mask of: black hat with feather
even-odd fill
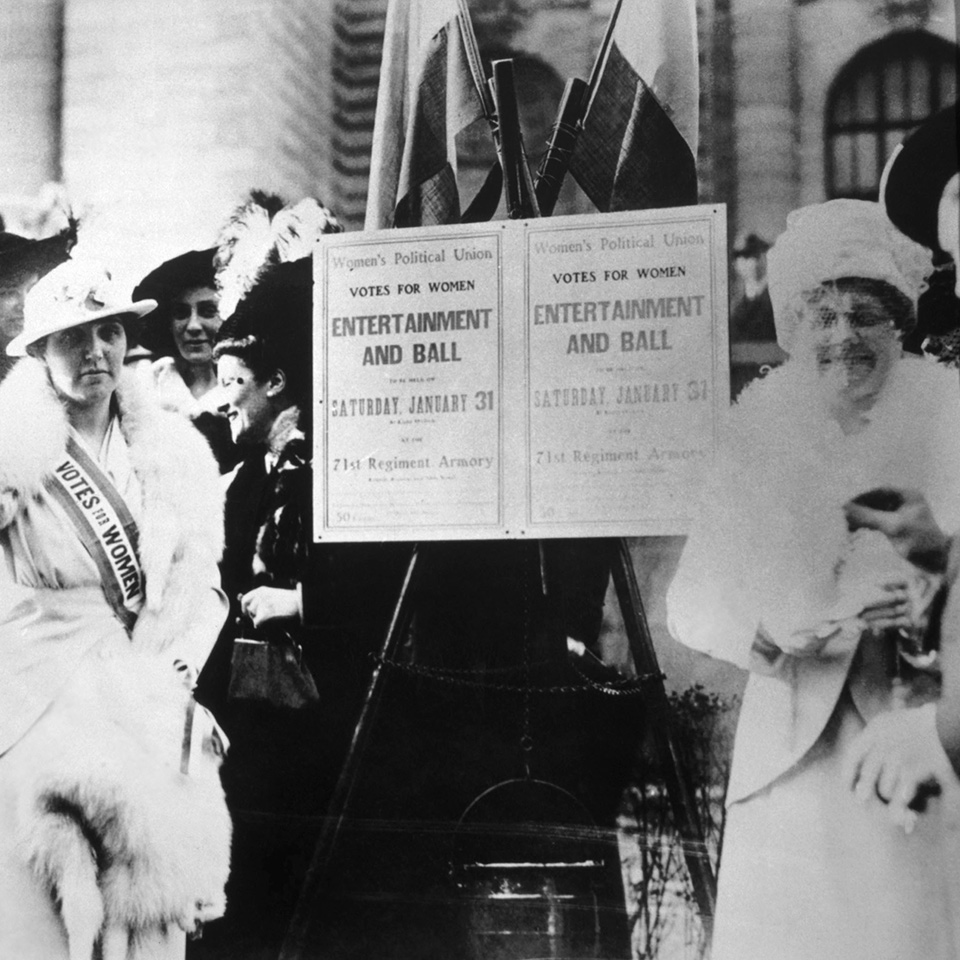
[[[279,196],[254,190],[222,229],[215,258],[221,315],[226,318],[219,331],[214,356],[235,355],[244,361],[258,377],[265,377],[282,368],[292,394],[301,405],[308,399],[312,375],[312,351],[311,347],[313,275],[312,251],[319,235],[343,231],[334,214],[314,198],[306,198],[295,204],[286,204]]]
[[[265,379],[278,369],[285,373],[288,389],[296,401],[302,404],[308,398],[312,376],[312,328],[313,292],[312,257],[307,257],[291,262],[269,264],[260,271],[257,281],[240,301],[232,314],[220,327],[214,352],[215,359],[227,354],[239,357],[251,370],[258,379]]]
[[[33,278],[42,278],[54,268],[68,259],[70,252],[77,240],[78,220],[69,216],[68,226],[53,236],[36,240],[5,231],[0,231],[0,289],[16,287]]]

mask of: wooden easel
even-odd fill
[[[670,707],[626,539],[610,539],[610,568],[641,692],[645,718],[651,732],[702,923],[709,939],[716,904],[716,883],[689,778],[674,733]],[[411,621],[416,590],[428,557],[430,544],[416,544],[413,548],[400,592],[331,801],[278,960],[303,960],[310,930],[317,920],[333,854],[349,809],[360,768],[371,735],[385,685],[385,666],[393,662]],[[497,102],[499,153],[510,218],[538,217],[541,207],[551,212],[564,175],[565,161],[556,162],[557,150],[566,158],[572,150],[571,136],[577,122],[571,115],[572,105],[584,95],[583,81],[570,81],[565,92],[555,134],[542,167],[536,195],[533,191],[520,132],[511,61],[496,61],[492,89]]]

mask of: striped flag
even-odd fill
[[[695,0],[623,0],[607,54],[571,163],[571,173],[594,204],[603,212],[696,204],[699,77]]]
[[[464,20],[465,6],[454,0],[390,0],[386,17],[384,47],[375,120],[365,229],[445,224],[460,221],[460,202],[457,188],[455,134],[485,114],[467,50],[472,38],[472,26]]]

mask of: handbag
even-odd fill
[[[278,631],[268,640],[260,640],[243,636],[235,638],[233,644],[227,694],[228,700],[235,701],[245,700],[269,703],[277,707],[295,710],[306,708],[319,701],[319,694],[314,679],[302,658],[302,648],[286,630]]]

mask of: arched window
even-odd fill
[[[826,193],[828,198],[846,197],[877,200],[880,178],[885,162],[904,135],[941,107],[956,100],[958,48],[937,36],[918,31],[890,35],[857,53],[839,73],[828,95],[826,118]]]

